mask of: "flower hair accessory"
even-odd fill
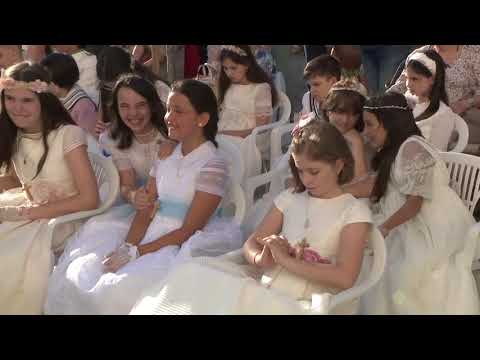
[[[421,52],[417,52],[410,55],[407,59],[407,65],[410,61],[414,60],[419,62],[423,65],[431,72],[434,77],[436,73],[436,62],[427,56],[425,53]]]
[[[240,56],[247,56],[247,53],[242,49],[234,45],[222,45],[221,48],[221,50],[226,50],[235,53]]]
[[[344,78],[339,81],[333,85],[329,92],[345,90],[350,91],[356,92],[366,99],[367,97],[367,91],[365,87],[357,80],[353,78]]]
[[[52,89],[50,84],[45,82],[38,79],[30,82],[18,81],[11,78],[2,77],[0,80],[0,91],[12,89],[27,89],[34,92],[38,93],[51,92]]]
[[[292,130],[291,135],[294,137],[298,136],[300,131],[301,130],[312,121],[315,119],[315,115],[314,113],[310,113],[305,115],[302,117]]]

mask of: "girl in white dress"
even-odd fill
[[[218,119],[216,99],[210,87],[198,81],[188,80],[175,85],[168,99],[166,119],[169,136],[179,142],[172,155],[164,160],[156,161],[151,171],[146,194],[158,200],[155,205],[138,211],[123,222],[87,223],[73,240],[51,276],[45,312],[49,314],[128,314],[141,292],[164,277],[172,266],[195,256],[216,256],[241,247],[243,242],[241,231],[231,218],[221,218],[221,202],[226,190],[228,176],[226,163],[218,154],[215,141]]]
[[[455,128],[455,119],[460,116],[455,114],[448,105],[449,104],[445,86],[445,66],[443,61],[439,54],[433,50],[427,50],[423,52],[415,52],[407,59],[406,66],[406,85],[408,90],[405,95],[413,104],[413,114],[418,126],[426,140],[440,151],[447,151],[449,143]]]
[[[351,180],[353,173],[353,161],[351,153],[342,135],[331,124],[312,122],[295,133],[293,154],[290,162],[295,179],[295,189],[285,191],[278,196],[273,207],[256,230],[248,239],[243,248],[245,258],[251,265],[238,265],[224,259],[203,258],[178,267],[165,279],[144,293],[131,314],[299,314],[321,305],[311,301],[315,293],[323,299],[353,286],[361,270],[364,249],[370,232],[371,214],[367,206],[342,190],[341,185]],[[352,312],[355,306],[353,302],[341,310]]]
[[[257,63],[249,45],[222,45],[220,55],[221,69],[218,81],[218,102],[220,106],[219,134],[227,135],[230,141],[240,147],[240,151],[248,160],[246,164],[250,164],[246,174],[247,177],[259,174],[261,166],[260,152],[263,153],[269,150],[269,143],[266,136],[260,136],[257,142],[258,149],[252,149],[245,140],[257,126],[266,125],[272,121],[273,108],[277,105],[278,95],[271,79]]]
[[[111,110],[112,118],[112,125],[100,135],[99,140],[101,147],[107,152],[111,154],[120,176],[121,195],[123,199],[131,204],[137,209],[141,209],[146,206],[146,197],[144,189],[148,176],[162,144],[172,144],[167,138],[167,132],[164,118],[166,111],[153,85],[147,80],[135,74],[125,74],[119,78],[113,90]]]
[[[301,127],[312,120],[322,122],[326,120],[335,126],[343,135],[352,153],[354,161],[354,175],[351,183],[361,181],[368,176],[368,163],[372,156],[373,150],[368,145],[364,144],[364,140],[360,134],[363,129],[363,108],[366,98],[366,88],[355,79],[349,78],[345,78],[335,83],[330,89],[323,103],[322,117],[320,118],[313,113],[307,115],[299,121],[298,127]],[[293,147],[293,141],[287,151],[278,162],[274,164],[273,171],[285,180],[277,192],[272,190],[276,187],[271,187],[269,192],[260,199],[256,200],[252,210],[247,215],[246,223],[255,225],[259,223],[271,206],[280,189],[290,186],[293,182],[293,178],[290,171],[289,160]]]
[[[60,101],[51,91],[49,75],[41,65],[23,62],[9,68],[0,80],[1,97],[0,130],[0,168],[6,167],[7,173],[0,177],[0,271],[2,275],[0,282],[0,314],[41,314],[46,293],[48,277],[52,269],[54,254],[62,251],[64,240],[78,228],[79,222],[61,224],[52,235],[48,224],[50,219],[72,213],[95,209],[99,203],[97,184],[86,150],[86,132],[76,125]]]
[[[361,83],[354,79],[347,78],[341,80],[333,85],[329,91],[328,95],[324,102],[323,106],[324,118],[335,126],[342,134],[345,138],[354,158],[354,177],[352,181],[359,181],[367,175],[368,169],[367,159],[371,153],[370,148],[365,146],[362,136],[360,135],[363,130],[363,107],[367,97],[367,91]]]
[[[368,314],[476,314],[479,310],[478,296],[471,268],[477,240],[467,237],[468,231],[474,220],[461,200],[449,186],[449,177],[444,163],[435,149],[423,138],[403,95],[394,93],[388,93],[383,96],[370,99],[366,102],[363,118],[365,123],[364,136],[378,150],[371,166],[378,174],[362,184],[356,183],[352,192],[363,197],[371,197],[375,223],[385,237],[387,249],[387,262],[384,275],[377,286],[363,297],[362,312]]]

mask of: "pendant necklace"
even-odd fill
[[[305,210],[306,208],[305,215],[305,220],[304,225],[305,233],[307,232],[310,226],[309,214],[309,210],[310,196],[307,191],[307,200]]]

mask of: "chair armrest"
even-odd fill
[[[53,219],[49,220],[48,224],[49,228],[53,231],[56,226],[66,223],[78,220],[86,219],[100,214],[106,211],[108,207],[102,206],[94,210],[82,211],[64,215]]]
[[[283,156],[282,147],[282,137],[287,133],[291,133],[295,125],[295,124],[291,123],[281,125],[273,129],[271,133],[271,141],[270,148],[271,154],[270,152],[271,167],[274,168],[278,160]]]

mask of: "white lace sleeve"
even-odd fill
[[[400,150],[395,162],[396,172],[398,176],[397,180],[399,184],[399,188],[400,192],[406,195],[411,195],[420,196],[427,199],[431,199],[432,195],[435,159],[427,148],[420,141],[414,140],[407,140]]]
[[[216,156],[205,164],[198,175],[196,181],[196,190],[208,193],[222,197],[224,196],[226,190],[228,178],[228,167],[226,161],[222,157]]]
[[[255,99],[255,115],[258,116],[264,115],[271,116],[273,112],[272,105],[272,95],[270,85],[267,83],[263,83],[256,86]]]

